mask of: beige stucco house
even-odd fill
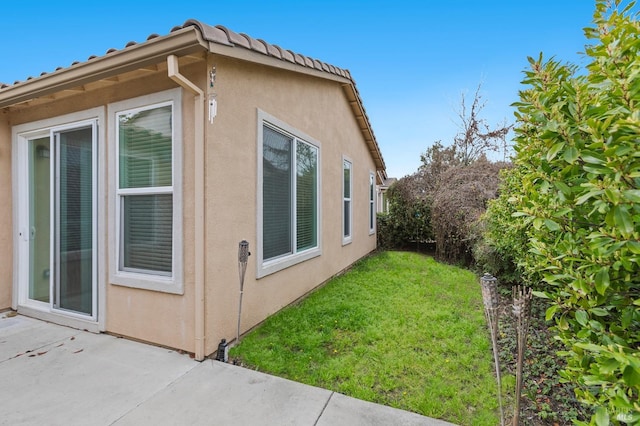
[[[221,338],[235,339],[239,303],[238,242],[248,240],[250,253],[244,286],[241,326],[243,333],[374,250],[376,186],[385,180],[385,166],[356,86],[348,71],[221,27],[212,27],[196,21],[189,21],[163,36],[152,35],[147,39],[33,78],[0,87],[0,310],[14,309],[23,314],[95,332],[107,332],[191,352],[199,360],[214,352]]]

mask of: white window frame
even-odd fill
[[[130,287],[176,294],[184,294],[183,275],[183,243],[182,186],[182,90],[178,88],[113,103],[107,106],[107,116],[109,121],[108,132],[108,139],[110,143],[110,150],[109,173],[111,177],[110,182],[110,192],[113,197],[109,213],[110,219],[109,223],[110,265],[110,283]],[[119,191],[119,137],[117,125],[117,115],[124,112],[134,112],[156,108],[172,104],[172,186],[163,188],[163,193],[169,193],[173,195],[172,242],[172,274],[147,272],[125,271],[120,268],[121,250],[121,200],[124,195],[134,193],[147,193],[148,191],[132,189],[125,191]]]
[[[257,171],[257,248],[256,275],[258,279],[318,256],[322,255],[322,205],[321,146],[320,142],[271,115],[258,108],[257,131]],[[294,139],[295,142],[300,141],[315,147],[317,151],[317,213],[316,217],[317,223],[317,246],[297,252],[294,244],[293,253],[264,261],[263,249],[263,128],[265,124],[277,131]],[[295,217],[295,185],[292,185],[292,195],[293,217]],[[295,242],[295,232],[293,232],[293,239]],[[291,227],[296,228],[293,222]]]
[[[342,210],[342,245],[346,245],[352,242],[353,228],[353,162],[348,157],[344,156],[342,158]],[[345,163],[349,165],[350,174],[349,175],[349,197],[344,197],[345,191],[344,173],[345,167]],[[349,226],[349,234],[345,234],[345,225],[348,220]],[[345,214],[345,203],[349,202],[349,209],[348,214]]]
[[[376,210],[375,206],[376,192],[376,179],[374,171],[370,171],[369,176],[369,188],[368,186],[369,193],[368,195],[369,199],[369,215],[369,235],[375,234],[376,230]]]

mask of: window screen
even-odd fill
[[[263,260],[268,260],[297,253],[318,246],[318,178],[318,148],[264,124],[263,129],[263,210],[262,214],[263,228],[262,242],[263,246]]]
[[[127,113],[118,114],[119,160],[119,191],[121,216],[120,221],[120,269],[123,270],[170,275],[172,271],[173,251],[172,128],[172,105],[166,105]]]
[[[375,220],[376,216],[375,205],[375,175],[372,173],[370,173],[369,182],[369,230],[372,234],[375,230]]]
[[[351,169],[352,167],[350,162],[344,159],[343,164],[343,238],[348,239],[351,235]]]

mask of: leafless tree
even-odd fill
[[[453,145],[457,156],[462,165],[468,165],[490,152],[496,152],[501,148],[506,151],[506,136],[511,129],[512,125],[503,124],[493,128],[489,126],[486,120],[480,116],[486,104],[480,92],[482,84],[478,84],[473,100],[470,107],[464,94],[461,95],[461,102],[458,117],[460,121],[460,132],[455,136]]]

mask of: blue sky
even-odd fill
[[[527,57],[540,54],[585,66],[587,61],[579,54],[587,43],[582,29],[591,23],[595,3],[591,0],[551,0],[365,1],[279,1],[249,0],[235,2],[181,0],[174,3],[112,0],[108,2],[74,1],[39,3],[35,6],[30,2],[10,2],[3,5],[0,17],[0,82],[9,83],[85,60],[92,55],[102,55],[110,48],[122,49],[128,41],[143,42],[151,33],[168,34],[173,27],[193,18],[212,25],[223,25],[236,32],[242,32],[280,46],[349,70],[354,78],[385,160],[389,177],[399,177],[415,172],[420,164],[420,154],[439,139],[448,146],[459,129],[457,118],[461,95],[466,94],[470,99],[480,83],[486,105],[482,115],[491,125],[514,121],[511,103],[517,100],[523,70],[528,66]]]

